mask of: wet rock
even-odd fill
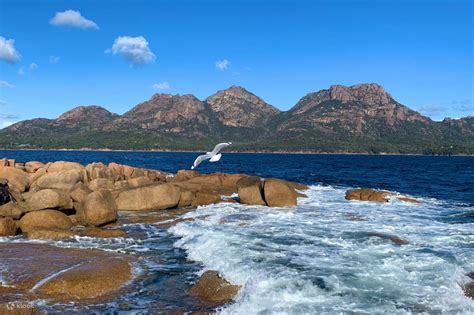
[[[72,227],[72,223],[70,219],[63,213],[59,211],[55,210],[41,210],[39,211],[34,211],[26,213],[19,221],[19,226],[23,233],[27,233],[33,230],[40,229],[57,229],[68,230]]]
[[[284,181],[276,179],[267,179],[264,183],[264,197],[266,202],[268,206],[273,207],[278,207],[297,206],[297,194],[294,188]]]
[[[180,198],[180,189],[170,184],[154,184],[148,186],[130,189],[120,192],[116,200],[118,210],[125,211],[149,210],[158,209],[165,209],[172,208],[178,205]]]
[[[6,217],[0,217],[0,236],[4,237],[5,236],[12,236],[16,235],[17,230],[17,226],[12,218]]]
[[[51,240],[56,240],[67,239],[73,236],[74,235],[71,231],[67,230],[59,229],[36,229],[28,232],[26,234],[27,239],[32,240],[32,239]]]
[[[28,188],[29,184],[29,174],[21,170],[11,167],[0,167],[0,179],[6,179],[10,188],[15,187],[19,192],[23,192]]]
[[[22,216],[21,215],[26,211],[16,203],[12,201],[8,203],[1,206],[0,207],[0,217],[10,217],[14,219],[18,219]]]
[[[376,190],[372,189],[354,189],[352,190],[348,190],[346,193],[345,199],[350,200],[368,201],[383,202],[388,202],[390,197],[395,194],[387,191]]]
[[[384,233],[376,232],[372,232],[367,234],[370,237],[377,237],[388,240],[392,241],[394,244],[401,245],[405,245],[409,244],[409,242],[397,236]]]
[[[464,285],[463,288],[465,296],[470,297],[468,298],[474,299],[474,281],[471,281]],[[474,272],[469,272],[471,273],[466,274],[466,276],[472,279],[474,279]]]
[[[47,173],[41,176],[35,181],[33,185],[37,190],[46,189],[72,190],[78,183],[82,181],[82,174],[81,170],[77,169],[70,169],[51,173]]]
[[[117,217],[117,206],[115,201],[111,193],[107,190],[99,190],[88,195],[85,202],[83,212],[83,219],[87,224],[97,226],[116,221]]]
[[[223,303],[227,302],[233,299],[238,292],[241,287],[237,285],[233,285],[220,276],[218,272],[210,270],[205,272],[194,286],[189,290],[189,294],[200,298],[209,301]]]
[[[64,191],[49,189],[45,189],[36,192],[29,198],[28,203],[28,210],[31,211],[49,209],[70,209],[74,206],[72,200],[69,196],[69,194]]]
[[[110,229],[90,228],[83,229],[85,230],[79,232],[79,236],[83,236],[101,238],[108,238],[123,237],[128,235],[125,231],[117,229]]]
[[[0,260],[2,264],[2,276],[6,283],[15,286],[16,292],[11,297],[18,301],[18,296],[34,293],[36,297],[61,301],[82,300],[102,302],[112,298],[118,293],[120,288],[132,278],[131,262],[133,261],[132,257],[104,251],[82,249],[62,248],[39,244],[0,243]]]
[[[260,177],[252,176],[247,176],[238,180],[236,184],[237,189],[240,200],[240,202],[244,204],[255,205],[266,205],[262,195],[263,191],[263,185]]]
[[[412,203],[420,204],[423,202],[414,198],[404,197],[397,197],[397,199],[399,199],[401,201]]]
[[[218,194],[209,193],[203,192],[197,192],[194,197],[191,204],[193,206],[199,206],[213,204],[218,203],[222,201],[221,196]]]

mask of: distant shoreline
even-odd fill
[[[393,153],[387,152],[379,153],[357,152],[325,152],[303,151],[261,151],[258,150],[254,151],[227,151],[224,153],[233,154],[280,154],[323,155],[356,155],[379,156],[441,156],[439,157],[448,156],[473,157],[474,154],[451,154],[449,155],[433,154],[405,153]],[[0,151],[38,151],[75,152],[140,152],[147,153],[145,152],[156,153],[201,153],[206,151],[192,150],[138,150],[116,149],[76,149],[68,149],[64,148],[60,149],[22,149],[0,148]]]

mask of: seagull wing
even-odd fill
[[[217,144],[211,152],[214,155],[218,154],[222,149],[232,144],[233,143],[229,142],[227,143],[221,143]]]
[[[193,169],[197,167],[199,164],[205,160],[209,159],[213,156],[210,154],[204,154],[206,155],[201,155],[196,158],[193,164]]]

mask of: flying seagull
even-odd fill
[[[191,169],[195,169],[200,163],[210,158],[210,162],[215,162],[219,161],[222,155],[223,154],[219,153],[222,149],[232,144],[232,142],[227,142],[229,143],[221,143],[217,144],[211,152],[208,152],[204,155],[202,155],[198,156],[191,167]]]

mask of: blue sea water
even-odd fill
[[[137,280],[133,283],[131,293],[109,304],[87,306],[89,311],[151,313],[181,310],[214,310],[214,306],[202,304],[184,293],[203,271],[210,269],[219,270],[228,280],[243,286],[234,302],[216,310],[222,313],[242,314],[357,313],[474,313],[474,301],[464,296],[461,286],[469,280],[465,274],[474,270],[474,157],[340,155],[250,154],[225,153],[219,163],[204,163],[198,169],[205,173],[220,172],[243,173],[262,176],[283,178],[308,184],[307,198],[299,198],[297,208],[276,209],[235,204],[221,204],[201,207],[182,216],[195,220],[184,221],[168,229],[151,224],[129,224],[124,227],[132,238],[103,240],[78,237],[69,241],[49,242],[57,246],[92,247],[129,253],[141,257],[137,269]],[[173,172],[190,166],[197,153],[46,151],[0,151],[0,157],[16,158],[19,162],[65,160],[86,164],[92,162],[113,162]],[[421,199],[423,204],[411,204],[394,199],[386,204],[346,201],[343,196],[347,189],[357,187],[386,189]],[[49,311],[79,311],[84,305],[51,305],[44,300],[42,306]],[[373,237],[371,233],[384,233],[406,239],[410,244],[401,246],[379,237]],[[25,242],[20,237],[1,241]]]

